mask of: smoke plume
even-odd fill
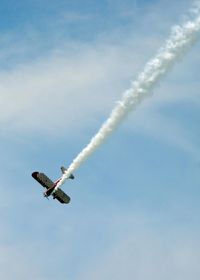
[[[189,19],[181,25],[179,25],[172,27],[172,31],[169,38],[155,56],[155,57],[148,62],[145,67],[143,72],[139,74],[138,78],[134,81],[129,89],[125,91],[120,101],[118,101],[107,120],[103,124],[95,136],[91,139],[89,143],[77,156],[73,161],[57,186],[57,188],[64,183],[64,182],[69,176],[72,173],[84,163],[92,153],[94,153],[97,148],[102,145],[107,138],[111,135],[124,119],[130,111],[134,110],[152,91],[164,76],[170,71],[173,66],[190,48],[194,44],[198,38],[200,33],[200,1],[197,1],[191,11],[191,19]]]

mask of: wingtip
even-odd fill
[[[35,179],[35,177],[36,179],[39,172],[35,171],[30,175]]]

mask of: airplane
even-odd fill
[[[47,189],[44,193],[44,197],[48,198],[51,194],[53,197],[53,199],[57,199],[60,203],[63,203],[68,204],[70,201],[70,197],[66,194],[59,188],[55,190],[55,189],[61,178],[60,178],[54,182],[50,179],[43,173],[41,173],[36,171],[32,173],[32,177],[38,182],[45,188]],[[67,170],[66,168],[62,166],[61,169],[61,170],[64,175]],[[69,179],[74,179],[74,175],[72,174],[70,174]]]

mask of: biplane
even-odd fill
[[[46,191],[44,193],[44,197],[48,198],[51,194],[53,197],[53,199],[57,199],[60,203],[64,203],[67,204],[70,202],[70,198],[64,191],[59,188],[55,189],[61,178],[60,178],[54,182],[50,179],[43,173],[41,173],[36,171],[32,173],[32,177],[45,188],[46,188]],[[67,170],[65,167],[61,167],[61,170],[64,175]],[[74,175],[72,174],[70,174],[68,178],[69,179],[74,179]]]

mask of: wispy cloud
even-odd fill
[[[199,148],[196,142],[197,134],[196,137],[192,137],[190,132],[189,132],[187,127],[183,127],[185,125],[175,119],[162,115],[162,113],[150,112],[150,111],[144,115],[139,117],[136,122],[134,122],[133,130],[140,133],[145,134],[153,138],[175,147],[180,151],[183,151],[190,156],[199,163],[200,157],[200,153]]]
[[[92,18],[93,20],[93,16],[90,14],[84,14],[72,12],[66,12],[64,13],[62,14],[64,15],[61,15],[60,23],[75,23],[79,22],[78,23],[91,20]]]
[[[21,64],[19,63],[14,64],[12,68],[0,71],[0,95],[1,113],[0,120],[2,125],[8,125],[12,127],[35,128],[46,129],[46,124],[51,123],[50,129],[54,130],[64,125],[68,127],[78,125],[78,123],[83,121],[82,115],[90,122],[93,114],[105,112],[116,98],[116,94],[130,75],[130,69],[137,69],[139,62],[139,58],[132,54],[132,45],[125,44],[116,46],[106,43],[104,45],[100,44],[88,45],[82,44],[78,48],[74,45],[75,49],[71,52],[72,48],[55,49],[46,56],[40,57],[35,61],[28,61]]]
[[[120,243],[116,244],[111,251],[100,258],[95,262],[91,263],[90,267],[86,273],[82,273],[82,279],[118,279],[116,280],[125,279],[133,279],[141,280],[148,279],[153,280],[162,279],[188,279],[191,277],[196,280],[199,278],[200,270],[198,263],[199,255],[199,248],[198,243],[189,239],[180,237],[170,242],[166,242],[166,239],[162,239],[159,235],[153,235],[149,231],[148,233],[140,235],[134,233],[129,238],[128,236]]]
[[[1,266],[0,274],[0,278],[10,280],[14,278],[23,280],[27,279],[28,275],[31,273],[30,279],[41,279],[42,275],[41,271],[37,264],[33,263],[32,260],[31,254],[27,254],[27,248],[20,248],[20,245],[18,248],[11,245],[4,245],[0,244],[0,268]],[[12,262],[12,267],[11,265]]]

